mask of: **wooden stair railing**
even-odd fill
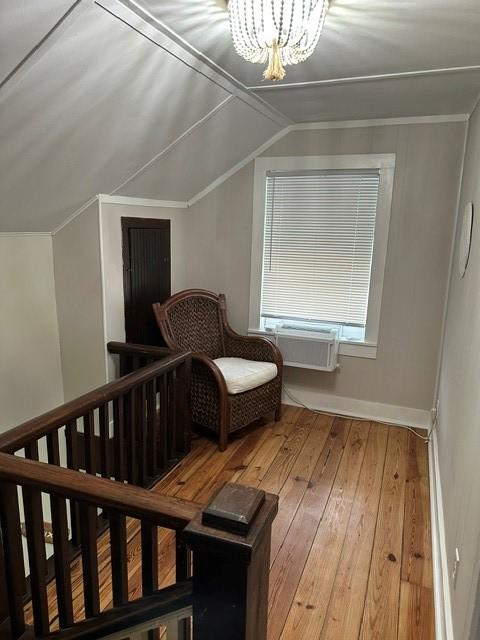
[[[141,488],[39,462],[24,459],[8,454],[0,454],[0,524],[2,532],[2,552],[8,608],[10,638],[21,638],[27,629],[24,612],[24,593],[25,571],[22,547],[19,500],[17,487],[21,487],[26,513],[33,515],[27,521],[28,542],[27,546],[32,588],[33,628],[35,638],[72,637],[96,626],[93,619],[101,629],[107,614],[100,613],[100,592],[96,522],[97,509],[101,509],[108,514],[110,540],[113,606],[120,607],[128,606],[127,541],[127,518],[139,519],[141,530],[142,597],[158,595],[157,605],[162,605],[162,591],[158,591],[158,556],[157,527],[163,527],[180,533],[201,510],[195,503],[153,493]],[[83,588],[85,608],[85,622],[76,625],[74,621],[70,557],[68,553],[67,500],[77,502],[81,516],[81,547]],[[51,633],[47,592],[46,560],[42,526],[42,493],[48,495],[52,501],[52,515],[55,567],[56,595],[60,632]],[[165,591],[172,608],[189,604],[188,575],[182,571],[186,560],[177,556],[177,593],[174,588]],[[187,551],[181,540],[177,547],[181,554]],[[176,593],[182,602],[174,601]]]
[[[148,486],[191,447],[188,405],[190,354],[172,354],[161,348],[110,343],[109,350],[120,356],[122,377],[0,436],[0,640],[147,639],[186,640],[266,640],[269,552],[272,521],[277,511],[277,497],[240,485],[226,485],[203,511],[196,503],[154,493],[136,485]],[[127,524],[139,522],[141,546],[142,593],[136,601],[129,601],[128,577]],[[98,552],[98,513],[109,535],[112,608],[101,612]],[[173,531],[176,539],[175,585],[159,590],[159,527]],[[84,620],[73,615],[72,559],[76,553],[81,559],[84,607]],[[49,497],[53,535],[53,556],[47,560],[44,536],[44,511],[46,502]],[[58,623],[51,629],[48,592],[54,577]],[[21,526],[22,511],[25,522],[27,567],[25,562]],[[25,608],[31,602],[33,627],[26,623]],[[164,620],[170,621],[160,637],[157,626]]]

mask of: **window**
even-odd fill
[[[375,358],[393,179],[394,156],[349,156],[261,159],[256,161],[252,263],[251,304],[250,322],[252,331],[271,331],[278,322],[286,320],[307,328],[313,325],[337,327],[344,346],[340,349],[344,353]]]

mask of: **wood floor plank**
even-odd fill
[[[400,591],[400,603],[398,633],[398,640],[434,640],[435,635],[433,593],[432,589],[427,588],[404,581],[402,581]]]
[[[271,567],[269,590],[269,613],[268,636],[269,640],[276,640],[280,637],[294,597],[315,536],[333,486],[350,430],[350,421],[336,419],[330,430],[328,438],[309,481],[303,497],[274,562]],[[281,510],[273,525],[273,536],[275,540],[277,519],[282,521]]]
[[[374,423],[371,427],[360,476],[344,543],[322,633],[320,640],[357,639],[360,631],[378,512],[388,437],[388,427]]]
[[[404,429],[389,426],[389,435],[378,517],[363,618],[360,635],[360,640],[396,640],[398,631],[398,609],[400,586],[402,547],[407,461],[408,432]]]
[[[284,484],[279,493],[279,512],[274,522],[271,544],[271,563],[272,565],[284,540],[292,521],[306,491],[311,484],[314,471],[327,441],[331,433],[333,417],[318,414],[306,440]]]
[[[245,438],[240,441],[240,446],[234,450],[232,454],[223,467],[217,474],[213,474],[204,484],[195,497],[196,501],[202,504],[207,503],[212,496],[226,483],[231,481],[237,472],[247,468],[246,461],[250,459],[251,454],[255,451],[258,443],[262,438],[263,434],[260,428],[248,434]]]
[[[258,487],[264,478],[277,454],[290,434],[305,421],[310,423],[312,420],[312,414],[296,407],[288,407],[284,412],[281,421],[272,425],[271,437],[263,441],[262,445],[258,449],[254,457],[246,469],[235,477],[234,481],[249,486]]]
[[[300,452],[309,436],[316,421],[316,415],[309,412],[306,416],[302,413],[302,418],[296,423],[295,428],[288,436],[276,455],[262,481],[260,482],[259,487],[267,492],[279,494],[289,475],[291,470],[295,463]]]
[[[408,453],[405,502],[403,549],[401,579],[428,588],[433,588],[431,536],[427,444],[413,434],[409,432],[408,439]]]
[[[200,437],[193,441],[192,452],[152,490],[206,502],[223,482],[234,481],[279,492],[279,513],[273,525],[269,602],[268,640],[360,640],[425,640],[433,640],[434,623],[431,584],[431,562],[427,450],[421,441],[404,430],[377,424],[319,415],[297,407],[287,407],[280,422],[255,425],[233,436],[226,452],[220,453],[216,441]],[[141,540],[138,520],[127,518],[128,587],[131,600],[141,595]],[[159,529],[159,581],[162,587],[175,583],[175,534],[167,529]],[[108,531],[98,541],[100,604],[102,610],[111,607],[111,568]],[[77,559],[71,565],[75,620],[84,616],[81,561]],[[55,585],[53,581],[47,588],[52,631],[58,628]],[[31,606],[27,605],[27,622],[31,622]]]
[[[302,638],[302,640],[318,640],[323,624],[340,556],[366,448],[366,444],[370,428],[370,422],[352,422],[347,442],[337,475],[322,519],[320,523],[306,563],[283,631],[280,637],[284,640],[294,638]]]

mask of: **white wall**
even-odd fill
[[[287,385],[305,402],[328,408],[359,410],[411,422],[427,423],[433,401],[444,305],[446,293],[450,250],[456,209],[465,129],[465,123],[445,123],[303,131],[294,131],[265,151],[264,156],[396,153],[396,169],[377,358],[373,360],[342,356],[340,372],[328,373],[289,368],[286,374]],[[226,293],[230,320],[236,329],[245,332],[248,326],[250,263],[253,183],[253,162],[193,206],[189,223],[190,283]]]
[[[10,236],[0,236],[0,430],[4,431],[57,406],[63,402],[63,395],[53,270],[52,240],[50,236]]]
[[[53,239],[56,293],[65,399],[69,400],[85,393],[105,383],[106,379],[106,366],[104,346],[102,291],[100,260],[100,244],[98,203],[97,201],[55,235]]]
[[[187,288],[189,284],[186,278],[189,258],[185,240],[189,213],[187,209],[120,204],[101,204],[100,210],[101,220],[101,239],[102,273],[104,292],[105,324],[105,344],[109,341],[125,341],[124,296],[121,217],[131,217],[171,220],[171,277],[172,293]],[[112,358],[109,358],[109,366],[108,379],[115,379],[115,371]]]
[[[457,230],[449,298],[445,338],[440,377],[438,427],[439,466],[442,487],[448,567],[451,591],[453,623],[456,640],[468,640],[474,605],[480,606],[477,598],[480,572],[480,483],[479,462],[480,440],[480,242],[480,110],[478,106],[470,121],[460,204],[459,224]],[[465,204],[474,201],[475,213],[472,244],[468,269],[464,277],[460,277],[458,270],[458,256],[459,230]],[[456,546],[460,549],[461,560],[455,586],[451,577]]]

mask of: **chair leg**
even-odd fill
[[[281,404],[280,404],[275,411],[275,415],[274,416],[275,422],[279,422],[281,420],[282,414],[282,409]]]
[[[226,426],[227,425],[220,425],[219,434],[219,450],[223,452],[227,449],[228,439],[228,432]]]

